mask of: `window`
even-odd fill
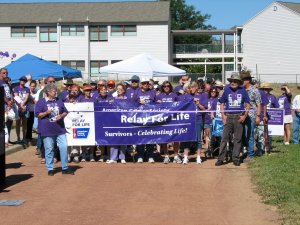
[[[85,70],[85,61],[81,60],[79,61],[62,61],[62,65],[65,66],[66,66],[76,69],[83,71]]]
[[[17,26],[19,27],[11,27],[11,37],[36,37],[36,27],[34,26],[29,26],[23,27]]]
[[[91,26],[90,29],[90,41],[107,41],[108,39],[108,35],[107,26],[105,25],[100,25],[98,26]]]
[[[90,70],[91,75],[96,74],[94,75],[99,75],[100,71],[100,68],[104,66],[107,66],[108,65],[108,61],[106,60],[101,60],[99,61],[91,61],[90,64],[90,68],[91,72]]]
[[[123,60],[111,60],[111,64],[113,64],[121,61]]]
[[[111,36],[136,36],[137,34],[137,32],[136,25],[112,25],[111,28]]]
[[[65,25],[61,27],[61,35],[64,36],[84,36],[84,26],[82,25]]]
[[[40,42],[56,42],[57,40],[57,27],[55,26],[50,26],[48,27],[40,27]]]

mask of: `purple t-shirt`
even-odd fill
[[[62,91],[60,95],[60,99],[64,102],[66,102],[68,96],[70,92],[67,90],[63,90],[65,91]]]
[[[279,108],[278,100],[277,99],[274,95],[270,94],[266,94],[268,99],[267,109],[268,108]]]
[[[150,90],[143,92],[142,89],[138,89],[136,93],[135,102],[140,103],[140,101],[144,101],[146,103],[144,104],[152,103],[156,102],[156,92],[154,90]]]
[[[214,117],[221,118],[222,118],[221,111],[220,113],[221,109],[221,104],[219,100],[221,99],[219,98],[214,98],[212,102],[211,109],[212,111],[216,111],[214,113]]]
[[[285,111],[285,115],[291,115],[291,102],[292,96],[291,94],[289,95],[284,94],[284,95],[279,96],[278,99],[279,108],[284,109]]]
[[[26,94],[29,94],[30,96],[30,92],[29,88],[25,87],[16,86],[13,90],[13,93],[18,93],[18,94],[22,101],[24,101],[24,100],[26,96]],[[28,108],[28,100],[26,104],[27,110]],[[18,102],[17,104],[19,105]]]
[[[217,106],[215,105],[217,105],[216,102],[218,102],[218,98],[210,98],[208,99],[208,103],[207,110],[209,111],[216,110],[211,108],[213,108],[213,105]],[[204,124],[212,124],[211,113],[212,112],[207,112],[205,113]]]
[[[94,102],[113,102],[114,100],[114,98],[112,97],[107,96],[109,95],[103,96],[99,95],[95,98]]]
[[[250,103],[250,100],[247,92],[243,87],[239,87],[235,90],[234,90],[230,87],[225,87],[224,92],[220,100],[221,103],[226,103],[225,105],[225,109],[227,114],[236,114],[244,112],[245,109],[244,104],[246,103]]]
[[[3,80],[0,80],[0,88],[1,86],[5,88],[4,89],[5,95],[8,100],[11,100],[12,98],[12,94],[10,86]]]
[[[175,92],[171,92],[167,94],[165,93],[160,93],[160,94],[156,96],[156,100],[158,101],[159,100],[161,102],[172,102],[177,101],[178,98],[177,94],[173,93]]]
[[[194,95],[190,95],[194,98],[198,99],[200,104],[205,107],[206,110],[208,107],[208,94],[204,92],[204,93]],[[205,115],[206,113],[201,112],[201,111],[196,105],[197,112],[196,116],[196,120],[201,122],[204,123]]]
[[[46,98],[42,98],[44,99],[39,100],[36,105],[35,108],[35,114],[37,117],[40,113],[45,112],[49,109],[51,110],[51,114],[40,119],[38,119],[38,131],[42,137],[47,137],[65,134],[66,132],[64,121],[63,119],[56,121],[56,118],[58,115],[68,111],[64,105],[64,104],[60,99],[56,99],[52,101],[46,100]]]
[[[91,97],[92,98],[87,98],[83,95],[81,95],[79,101],[80,102],[95,102],[95,99]]]
[[[180,90],[183,90],[183,86],[185,85],[179,85],[175,87],[173,91],[173,92],[177,94]]]
[[[93,98],[93,96],[98,94],[98,90],[97,89],[93,89],[92,91],[91,89],[91,95]]]
[[[130,87],[126,90],[126,94],[125,94],[129,100],[133,100],[134,101],[136,97],[137,92],[139,89],[140,88],[133,89],[135,88]]]
[[[82,97],[82,96],[80,93],[75,99],[73,102],[80,102]],[[62,102],[69,103],[70,103],[69,97],[67,95],[67,98]]]
[[[261,107],[260,119],[262,122],[264,115],[264,109],[263,111],[264,106],[268,105],[268,99],[266,94],[264,90],[263,89],[259,89],[259,92],[261,96],[261,102],[262,100]]]

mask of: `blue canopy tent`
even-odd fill
[[[18,83],[20,77],[28,75],[32,75],[32,79],[35,80],[45,78],[50,75],[57,79],[78,78],[82,77],[81,71],[68,67],[64,66],[42,59],[30,54],[26,54],[23,56],[6,66],[9,73],[9,77],[12,79],[12,83]]]

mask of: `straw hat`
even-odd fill
[[[218,79],[215,83],[215,86],[218,87],[224,87],[225,85],[219,80]]]
[[[235,73],[232,73],[230,78],[228,78],[226,79],[230,82],[235,81],[233,80],[240,82],[238,83],[242,83],[241,77],[240,77],[239,73],[233,72]]]
[[[270,83],[262,83],[259,88],[263,89],[267,89],[272,90],[274,89],[272,88]]]

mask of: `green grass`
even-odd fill
[[[282,141],[282,140],[273,141],[273,146],[275,146],[271,155],[265,156],[258,158],[249,165],[251,172],[253,182],[255,183],[257,192],[262,196],[265,203],[277,206],[281,214],[282,220],[282,224],[287,225],[300,225],[300,145],[294,145],[284,146]]]

